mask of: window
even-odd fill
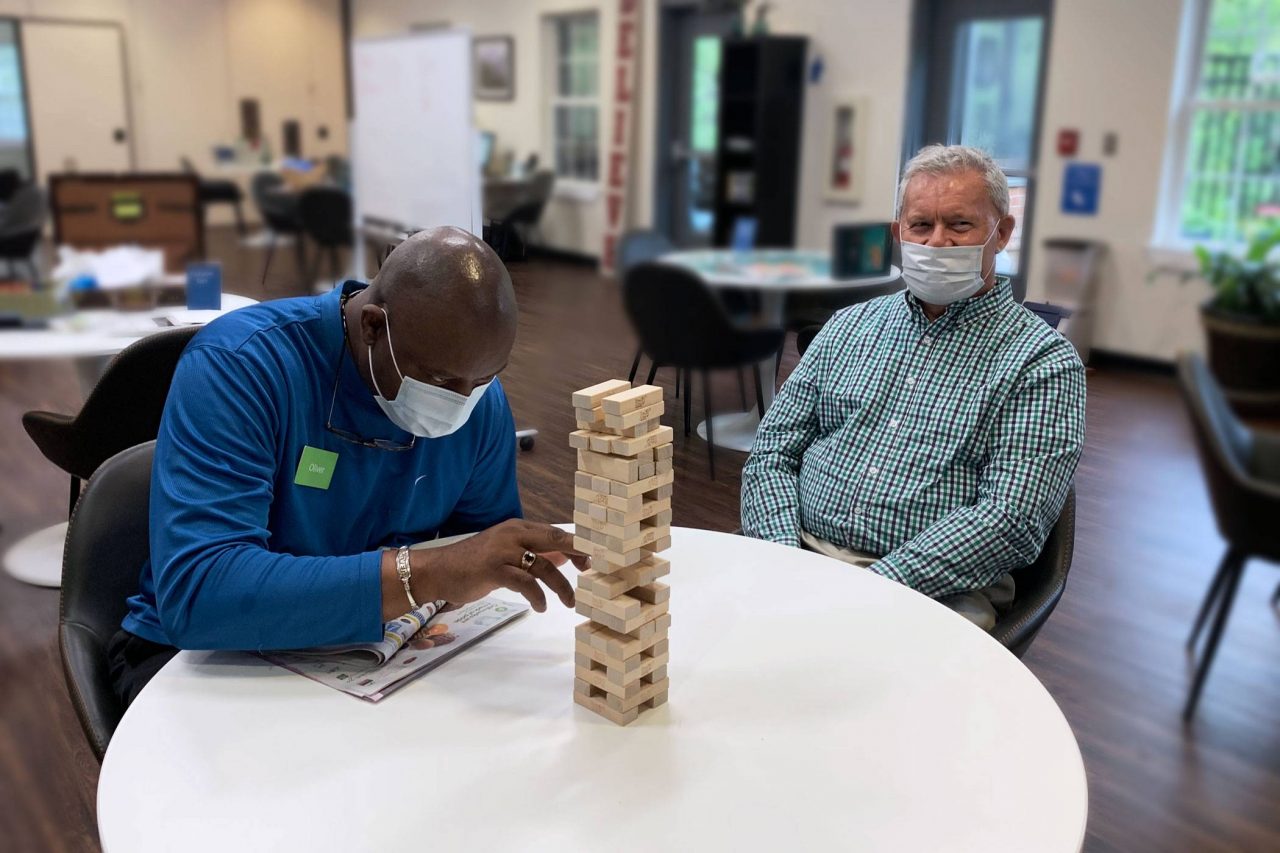
[[[559,178],[595,183],[598,176],[599,146],[599,86],[598,19],[595,13],[555,16],[551,19],[553,67],[550,104],[552,156],[556,173]]]
[[[1190,11],[1191,36],[1183,42],[1185,59],[1180,101],[1174,104],[1174,146],[1167,169],[1172,187],[1166,185],[1165,217],[1159,232],[1163,242],[1172,246],[1199,243],[1226,245],[1244,242],[1263,222],[1280,217],[1280,0],[1196,0]]]

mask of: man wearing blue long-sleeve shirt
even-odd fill
[[[186,349],[175,375],[156,444],[151,497],[151,561],[142,569],[141,588],[108,651],[117,692],[127,704],[178,648],[263,650],[377,641],[385,622],[428,600],[464,604],[503,586],[514,589],[541,611],[547,605],[538,579],[573,607],[573,588],[556,567],[567,553],[581,569],[588,561],[572,549],[572,538],[556,528],[524,522],[516,488],[514,422],[497,375],[506,366],[516,331],[516,303],[507,270],[483,242],[456,228],[422,232],[396,248],[370,286],[351,281],[321,297],[280,300],[234,312],[203,329]],[[423,539],[479,531],[479,535],[444,548],[410,551],[404,546]]]

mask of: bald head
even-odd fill
[[[416,233],[392,251],[368,289],[351,300],[351,308],[358,313],[358,331],[351,329],[373,353],[373,378],[388,400],[396,398],[401,374],[464,394],[505,368],[515,336],[517,309],[513,288],[504,264],[485,243],[468,232],[454,227],[440,227]],[[369,371],[365,357],[362,372]]]

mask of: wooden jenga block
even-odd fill
[[[640,479],[639,471],[642,464],[648,464],[651,468],[653,463],[642,463],[637,460],[596,453],[589,450],[577,450],[578,470],[586,471],[594,475],[604,477],[616,483],[633,483]]]
[[[581,499],[593,504],[597,504],[606,507],[611,510],[627,513],[639,511],[644,505],[644,494],[626,498],[611,495],[608,490],[600,491],[580,487],[575,489],[575,498]]]
[[[646,604],[660,604],[668,602],[670,597],[670,588],[666,584],[656,583],[635,587],[627,593],[626,597],[640,601]]]
[[[654,526],[665,527],[669,528],[672,518],[672,513],[670,509],[665,509],[656,513],[651,517],[645,521]],[[663,501],[654,501],[655,504],[670,504],[668,499]],[[606,507],[606,521],[608,511]],[[593,507],[593,509],[598,509],[598,507]]]
[[[657,540],[650,545],[646,546],[644,549],[650,553],[656,553],[666,550],[671,547],[671,539],[669,535]]]
[[[664,460],[658,460],[655,464],[655,474],[661,474],[673,472],[673,463],[671,459],[666,459]]]
[[[606,425],[613,429],[626,429],[658,419],[664,412],[664,404],[660,399],[657,403],[619,415],[612,414],[605,412],[603,416]]]
[[[673,456],[673,445],[669,443],[664,443],[660,445],[655,445],[655,458],[657,461],[670,460]],[[662,428],[671,432],[671,427],[666,427]]]
[[[610,573],[618,569],[635,565],[647,556],[646,549],[638,549],[629,553],[621,553],[613,551],[605,546],[576,534],[574,540],[574,549],[586,554],[592,557],[594,566],[603,572]],[[647,551],[654,551],[654,547],[650,546]]]
[[[652,498],[659,500],[670,498],[673,492],[673,488],[672,483],[668,482],[653,490]]]
[[[576,629],[576,636],[579,641],[583,642],[613,658],[625,660],[636,655],[662,641],[666,640],[671,623],[671,615],[667,613],[640,627],[637,631],[627,634],[613,630],[602,624],[596,624],[590,621],[579,624]]]
[[[627,525],[616,525],[608,523],[606,519],[597,519],[586,513],[575,511],[573,519],[578,528],[582,528],[611,537],[616,537],[624,539],[637,536],[641,531],[642,523],[637,521]],[[595,540],[589,533],[586,537]],[[584,535],[581,531],[576,535]],[[601,506],[597,509],[606,509]]]
[[[618,429],[611,429],[618,435],[625,438],[636,438],[652,432],[658,429],[661,425],[659,417],[654,417],[653,419],[630,427]]]
[[[617,712],[611,709],[603,697],[608,694],[603,691],[581,682],[588,692],[584,694],[578,691],[575,684],[574,699],[575,703],[620,726],[626,726],[638,719],[641,711],[653,706],[656,697],[647,705],[642,705],[625,712]]]
[[[627,594],[623,594],[611,599],[598,596],[584,589],[579,589],[576,597],[579,604],[590,608],[595,611],[605,613],[618,621],[627,622],[633,620],[640,615],[646,603]]]
[[[588,449],[600,453],[610,453],[612,449],[612,444],[616,437],[608,433],[592,432],[587,432],[588,442]]]
[[[641,495],[673,482],[673,471],[662,474],[657,474],[644,480],[639,480],[629,483],[614,481],[610,483],[609,488],[610,493],[619,497],[629,498]]]
[[[668,612],[669,601],[655,604],[641,604],[638,614],[630,619],[621,619],[604,610],[590,606],[589,600],[601,601],[579,590],[576,606],[576,612],[619,633],[629,634]]]
[[[575,655],[576,666],[575,673],[576,678],[622,698],[632,698],[648,685],[643,679],[668,664],[668,657],[664,655],[660,657],[637,656],[638,662],[633,669],[628,670],[612,667],[579,650]]]
[[[655,542],[669,534],[669,526],[654,527],[638,524],[639,533],[626,539],[604,533],[597,529],[598,525],[591,524],[589,518],[587,524],[579,523],[575,534],[616,554],[625,556]],[[622,565],[630,565],[633,563],[622,563]]]
[[[596,672],[604,672],[609,682],[617,686],[626,685],[650,673],[655,669],[668,663],[668,654],[665,648],[659,653],[655,651],[657,644],[641,653],[625,660],[619,660],[608,656],[587,644],[579,642],[575,644],[575,659],[577,667]],[[578,678],[591,682],[592,680],[578,674]]]
[[[591,431],[596,432],[603,431],[607,426],[602,409],[575,409],[575,421],[579,430]]]
[[[647,479],[655,475],[656,471],[656,462],[644,462],[639,465],[637,475],[639,479]]]
[[[666,673],[666,667],[662,666],[641,680],[642,687],[627,698],[622,698],[606,691],[604,697],[609,707],[616,712],[624,713],[648,702],[660,694],[666,692],[669,685]]]
[[[642,496],[642,502],[640,508],[627,512],[618,510],[606,505],[606,519],[610,524],[619,525],[625,525],[630,524],[648,519],[670,510],[670,499],[644,501]],[[588,505],[596,506],[589,501],[585,501]]]
[[[603,397],[598,404],[603,408],[606,414],[621,415],[650,406],[663,400],[663,391],[660,387],[651,385],[641,385]]]
[[[613,598],[636,587],[648,584],[670,573],[670,563],[665,559],[653,556],[649,556],[630,567],[620,568],[613,572],[605,572],[595,567],[578,575],[578,587],[605,598]]]
[[[605,381],[572,393],[572,404],[574,408],[585,409],[592,409],[600,406],[602,400],[606,397],[618,394],[627,390],[631,387],[630,383],[624,380],[615,379]]]
[[[582,498],[575,498],[575,520],[578,515],[584,515],[593,520],[599,522],[607,522],[609,509],[603,505],[593,503]]]
[[[588,449],[590,446],[590,436],[594,434],[588,430],[577,430],[569,433],[569,441],[570,447],[577,449]]]
[[[659,426],[658,428],[644,433],[633,438],[617,437],[611,437],[610,452],[623,456],[632,456],[645,449],[652,448],[655,452],[655,460],[663,458],[670,458],[670,445],[673,438],[673,429],[669,426]],[[659,456],[664,451],[667,456]]]

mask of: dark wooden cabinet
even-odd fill
[[[755,245],[762,247],[789,247],[794,245],[797,207],[807,39],[800,37],[777,36],[725,40],[722,57],[713,244],[721,247],[730,245],[736,222],[744,216],[756,219]]]

